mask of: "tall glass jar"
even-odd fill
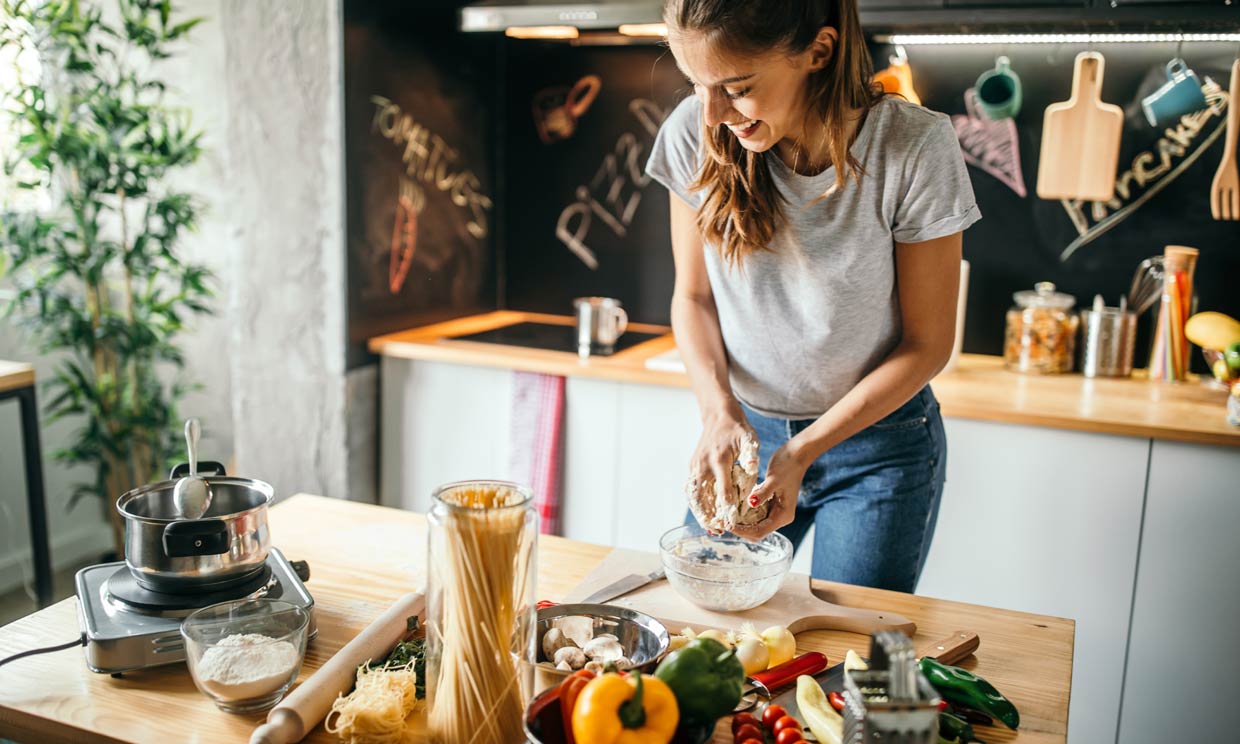
[[[531,488],[504,481],[461,481],[436,488],[428,521],[427,653],[428,739],[439,744],[514,744],[524,741],[522,722],[525,706],[531,693],[536,652],[536,551],[538,520]]]
[[[1164,269],[1163,290],[1159,307],[1148,369],[1150,379],[1166,381],[1181,381],[1187,378],[1189,366],[1189,343],[1184,332],[1187,319],[1192,313],[1194,269],[1198,254],[1197,249],[1183,246],[1166,246],[1164,252]]]
[[[1004,351],[1005,367],[1023,373],[1058,373],[1072,371],[1076,335],[1079,325],[1079,318],[1072,310],[1076,300],[1073,296],[1058,292],[1052,282],[1039,282],[1034,289],[1014,293],[1015,306],[1007,312]]]

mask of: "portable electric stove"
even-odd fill
[[[313,639],[317,632],[314,602],[303,582],[309,580],[309,566],[304,562],[291,562],[274,546],[269,552],[264,566],[243,583],[225,590],[178,594],[151,591],[138,583],[123,561],[90,566],[79,571],[75,579],[80,624],[87,637],[85,656],[87,665],[92,671],[117,676],[123,672],[185,661],[186,655],[180,631],[181,619],[195,610],[219,602],[248,598],[282,599],[302,607],[310,614],[308,640]]]

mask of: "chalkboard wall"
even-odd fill
[[[351,363],[364,362],[363,341],[370,335],[496,307],[569,314],[573,297],[591,294],[619,297],[636,321],[667,323],[674,275],[668,228],[668,195],[660,185],[646,179],[643,168],[659,121],[689,90],[666,49],[656,46],[581,46],[455,32],[451,1],[411,15],[396,3],[347,2],[345,37]],[[1200,248],[1197,278],[1198,307],[1240,315],[1240,222],[1215,222],[1209,214],[1209,187],[1219,160],[1229,66],[1237,50],[1229,43],[1100,44],[1106,59],[1102,99],[1127,109],[1119,166],[1128,193],[1109,205],[1068,205],[1037,198],[1035,192],[1042,114],[1048,104],[1069,98],[1074,56],[1087,48],[1079,45],[907,47],[917,90],[927,107],[958,117],[965,149],[982,159],[1003,145],[966,118],[965,92],[1000,53],[1009,57],[1024,86],[1024,107],[1014,122],[1020,177],[1006,160],[969,168],[983,220],[966,232],[963,252],[972,265],[964,350],[1001,354],[1004,317],[1014,292],[1048,279],[1087,306],[1097,292],[1113,305],[1127,288],[1137,263],[1172,243]],[[1168,136],[1146,124],[1136,103],[1164,80],[1163,65],[1179,52],[1200,77],[1216,82],[1215,110]],[[413,156],[401,130],[421,126],[450,157],[446,166]],[[410,204],[416,215],[414,250],[404,238]],[[873,45],[876,68],[885,66],[892,47]],[[1138,366],[1142,365],[1149,322],[1141,324]]]
[[[498,270],[495,260],[495,104],[497,38],[456,32],[456,2],[421,2],[415,10],[408,2],[369,0],[345,3],[345,104],[347,203],[348,357],[350,368],[368,362],[365,340],[380,334],[495,308]]]

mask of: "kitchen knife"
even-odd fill
[[[973,653],[981,645],[977,633],[969,631],[956,631],[947,637],[920,649],[917,658],[929,657],[946,664],[953,664]],[[826,692],[842,692],[844,677],[844,663],[840,662],[813,676]],[[802,718],[796,698],[796,687],[794,683],[790,688],[772,698],[769,704],[779,704],[793,717]]]
[[[646,575],[634,574],[626,576],[611,583],[580,601],[585,604],[596,604],[605,603],[624,595],[650,583],[665,578],[665,573],[663,567]]]

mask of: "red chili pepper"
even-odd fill
[[[837,691],[832,691],[828,693],[828,699],[833,708],[838,712],[842,712],[845,706],[845,702],[841,693]]]
[[[799,675],[813,675],[825,669],[829,663],[826,656],[818,652],[808,652],[784,663],[752,675],[753,679],[764,685],[772,691],[794,682]]]

